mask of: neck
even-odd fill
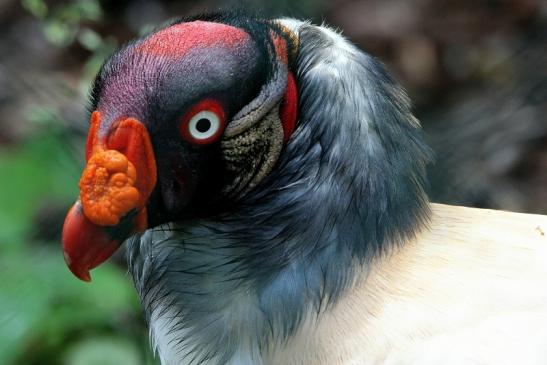
[[[407,99],[376,61],[356,49],[331,30],[299,23],[298,28],[300,48],[295,72],[300,95],[299,124],[274,170],[231,214],[150,230],[129,244],[129,264],[150,323],[152,335],[164,363],[261,364],[263,354],[272,352],[294,334],[308,314],[320,312],[335,303],[355,279],[355,272],[364,272],[377,255],[410,238],[421,228],[428,211],[425,195],[422,189],[425,165],[430,155],[420,137],[417,123],[410,113]]]

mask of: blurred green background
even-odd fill
[[[137,298],[124,266],[122,253],[94,272],[93,284],[83,284],[70,274],[63,261],[59,241],[64,214],[77,195],[77,183],[83,163],[83,151],[88,118],[86,98],[91,80],[105,58],[120,44],[177,15],[188,15],[228,5],[220,1],[194,1],[0,0],[0,364],[154,364]],[[415,112],[420,119],[437,154],[437,162],[431,169],[431,195],[435,201],[526,212],[547,213],[547,94],[546,3],[540,0],[474,1],[401,0],[397,1],[337,0],[268,1],[254,0],[241,5],[271,15],[286,15],[331,24],[362,48],[382,59],[408,91],[415,104]]]

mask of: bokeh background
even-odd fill
[[[77,195],[77,183],[83,163],[83,149],[88,119],[86,98],[91,80],[103,61],[118,45],[177,15],[189,15],[234,4],[217,1],[0,0],[0,364],[117,364],[156,364],[150,352],[137,298],[120,256],[94,272],[94,282],[90,285],[77,281],[65,268],[59,244],[61,225],[67,209]],[[266,15],[283,15],[310,19],[317,23],[325,22],[339,29],[358,46],[382,59],[409,93],[437,156],[437,162],[430,170],[432,199],[439,202],[547,214],[547,3],[540,0],[318,0],[283,1],[253,0],[239,6],[261,11]]]

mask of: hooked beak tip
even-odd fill
[[[79,201],[72,206],[68,213],[64,223],[62,238],[64,259],[68,267],[73,274],[80,279],[87,282],[91,281],[90,270],[96,267],[110,257],[117,249],[121,243],[119,239],[110,236],[106,227],[99,226],[94,224],[84,215]]]
[[[89,268],[85,267],[78,267],[71,259],[69,254],[64,250],[63,249],[63,254],[65,262],[71,272],[79,279],[85,282],[91,282],[92,280],[89,270]]]

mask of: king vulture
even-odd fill
[[[79,185],[81,193],[66,218],[63,230],[64,255],[69,269],[80,279],[90,281],[89,270],[104,262],[125,241],[129,268],[148,323],[152,345],[163,365],[308,365],[421,364],[547,364],[547,217],[429,203],[425,191],[426,167],[432,160],[432,153],[424,141],[418,120],[411,113],[408,97],[379,62],[327,27],[291,19],[271,20],[221,13],[176,21],[121,48],[106,61],[94,82],[85,167]]]

